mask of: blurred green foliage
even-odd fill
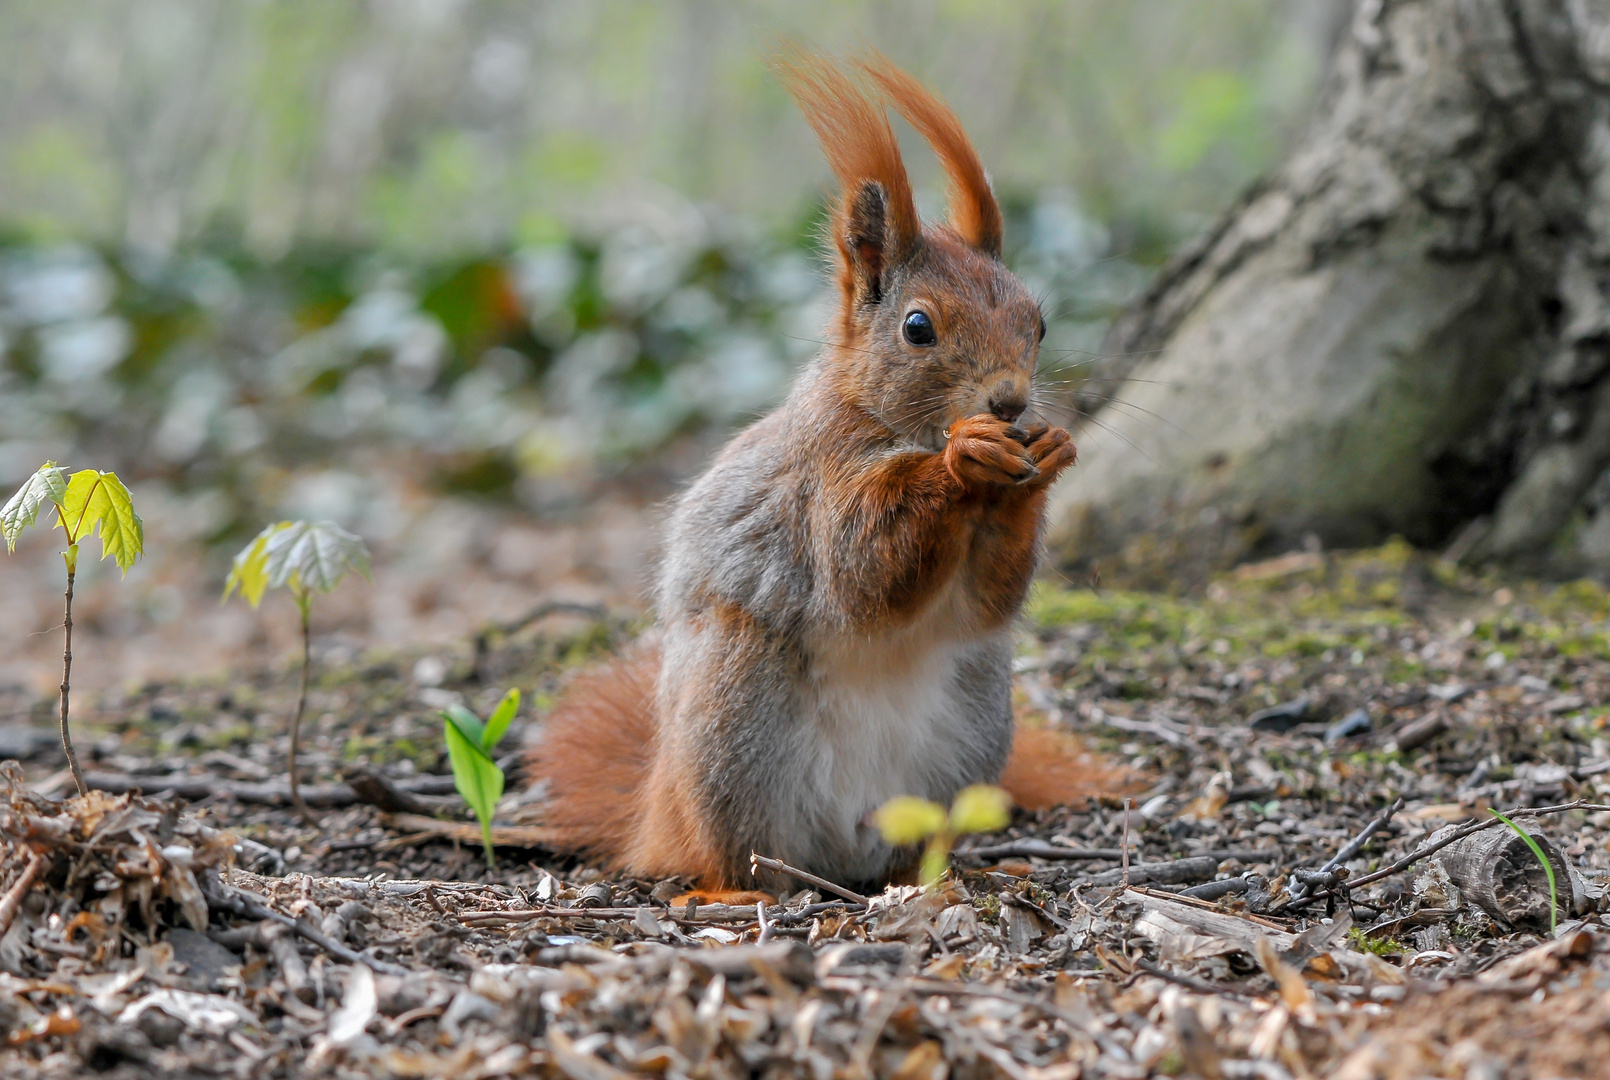
[[[267,0],[83,0],[76,4],[20,3],[0,7],[0,216],[35,242],[85,239],[167,249],[191,246],[220,222],[232,222],[251,250],[268,255],[316,239],[421,253],[551,242],[556,223],[664,188],[769,224],[788,220],[828,177],[810,134],[764,63],[781,36],[842,54],[875,45],[937,87],[959,111],[997,179],[1013,191],[1070,185],[1097,218],[1168,229],[1219,210],[1227,195],[1261,170],[1304,113],[1348,4],[1343,0],[988,0],[892,0],[874,5],[828,0]],[[913,152],[913,175],[932,193],[941,185],[935,165]]]
[[[18,4],[0,13],[0,285],[0,487],[17,484],[43,459],[108,461],[138,483],[166,485],[166,516],[204,539],[244,539],[267,518],[332,518],[373,536],[385,514],[362,475],[379,461],[441,490],[550,506],[576,501],[600,475],[626,467],[688,468],[667,449],[726,433],[778,399],[794,370],[818,349],[825,313],[816,243],[827,171],[808,129],[763,64],[778,34],[843,52],[874,43],[942,90],[974,134],[1008,211],[1008,262],[1045,301],[1050,323],[1041,376],[1056,391],[1100,377],[1094,362],[1108,321],[1167,252],[1271,161],[1307,106],[1344,4],[1337,0],[1237,0],[1201,5],[1154,0],[981,3],[596,3],[591,0],[271,0],[88,0],[76,5]],[[924,150],[907,141],[924,214],[941,211],[940,175]]]

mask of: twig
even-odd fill
[[[65,595],[63,673],[60,689],[60,732],[64,751],[80,796],[86,795],[89,791],[77,759],[70,735],[69,714],[70,676],[72,660],[72,602],[74,593],[75,567],[69,562]]]
[[[0,939],[6,935],[24,897],[29,891],[46,861],[44,857],[30,849],[29,854],[30,860],[18,879],[0,900]]]
[[[92,772],[86,775],[91,788],[113,794],[139,791],[148,796],[167,794],[194,801],[223,796],[247,804],[282,806],[290,804],[289,784],[285,781],[237,781],[210,774],[171,774],[160,776],[134,776],[112,773]],[[350,783],[321,783],[299,787],[300,793],[308,806],[341,807],[364,801]],[[446,795],[454,791],[454,782],[451,776],[422,775],[408,780],[388,780],[389,786],[412,795]]]
[[[390,846],[398,846],[411,840],[436,838],[451,839],[465,844],[480,845],[483,839],[479,825],[473,823],[447,821],[415,814],[398,813],[385,815],[382,820],[387,827],[402,831],[410,835],[385,842]],[[500,847],[545,848],[556,842],[556,831],[546,826],[521,826],[493,825],[490,830],[493,844]]]
[[[1278,906],[1277,910],[1284,910],[1307,899],[1312,880],[1324,875],[1331,875],[1358,853],[1373,836],[1385,826],[1404,804],[1404,799],[1400,796],[1385,811],[1370,822],[1351,840],[1306,880],[1300,877],[1290,890],[1288,902]],[[1336,882],[1329,882],[1329,887],[1334,890]]]
[[[1404,800],[1400,795],[1382,814],[1372,821],[1352,840],[1320,868],[1322,872],[1332,871],[1354,857],[1364,846],[1374,834],[1386,826],[1404,804]]]
[[[1123,830],[1121,846],[1122,869],[1121,880],[1123,886],[1127,888],[1130,883],[1129,833],[1131,800],[1126,797],[1123,801]]]
[[[1171,971],[1143,958],[1135,958],[1134,965],[1137,970],[1202,994],[1230,996],[1244,1000],[1259,1000],[1256,996],[1225,986],[1219,985]]]
[[[362,963],[378,973],[412,977],[417,973],[408,968],[364,955],[334,940],[303,921],[281,913],[216,880],[209,880],[209,900],[221,908],[246,917],[259,920],[271,920],[286,926],[328,953],[348,963]]]
[[[756,917],[759,928],[759,933],[757,939],[757,944],[763,944],[771,940],[774,928],[772,923],[767,918],[766,904],[762,901],[757,901],[756,908]]]
[[[780,860],[771,859],[752,852],[751,857],[751,874],[761,868],[783,873],[854,902],[865,905],[870,902],[867,897],[808,872],[788,865]]]
[[[462,798],[447,798],[431,799],[408,791],[374,768],[360,766],[347,770],[346,779],[358,801],[372,805],[385,812],[431,815],[443,810],[462,808]]]
[[[574,614],[600,621],[607,617],[608,611],[604,605],[559,601],[546,601],[516,619],[499,624],[489,624],[476,634],[473,641],[473,653],[472,670],[476,678],[483,679],[485,662],[489,654],[493,637],[509,637],[519,632],[532,623],[554,614]]]
[[[1082,880],[1084,884],[1098,886],[1152,884],[1180,885],[1211,881],[1220,861],[1210,856],[1193,856],[1173,861],[1147,863],[1116,870],[1107,870]]]
[[[300,729],[306,704],[310,662],[310,602],[299,592],[297,598],[300,615],[300,626],[302,642],[302,660],[298,700],[291,724],[288,771],[289,789],[292,803],[303,821],[310,826],[317,828],[319,824],[300,795],[297,771]]]
[[[1017,858],[1039,858],[1051,860],[1118,861],[1123,857],[1120,849],[1081,849],[1061,846],[1043,840],[1027,839],[997,844],[961,849],[953,853],[957,856],[970,856],[984,859]]]
[[[456,913],[456,918],[465,925],[479,925],[506,922],[522,922],[537,919],[588,919],[630,921],[635,919],[640,911],[647,911],[659,919],[670,918],[682,925],[710,925],[714,923],[761,922],[758,904],[754,910],[748,905],[704,904],[695,906],[695,916],[638,906],[624,907],[573,908],[550,906],[526,909],[473,911]],[[798,912],[767,912],[762,925],[774,928],[791,926],[829,910],[841,910],[848,914],[855,913],[855,907],[840,900],[807,906]]]
[[[1067,847],[1036,839],[1024,839],[1004,843],[960,849],[954,853],[958,856],[969,856],[984,859],[1013,857],[1076,861],[1120,861],[1123,853],[1118,849],[1087,849]],[[1234,859],[1243,862],[1258,862],[1271,861],[1278,856],[1275,851],[1250,849],[1210,849],[1196,853],[1200,855],[1211,855],[1220,861]]]

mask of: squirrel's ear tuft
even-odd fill
[[[889,271],[914,253],[920,241],[920,227],[909,182],[885,108],[875,103],[830,60],[795,46],[785,46],[770,63],[817,135],[842,189],[831,224],[841,261],[840,281],[849,303],[880,303]]]
[[[933,92],[882,54],[874,52],[857,64],[878,86],[887,100],[932,146],[948,176],[951,225],[967,244],[998,258],[1002,249],[1003,227],[1002,216],[983,167],[959,120]]]

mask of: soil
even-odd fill
[[[467,812],[453,794],[438,711],[455,701],[484,712],[512,685],[528,703],[508,737],[501,839],[540,823],[540,793],[523,790],[518,756],[571,671],[626,643],[643,625],[628,607],[570,608],[430,645],[319,652],[304,737],[303,782],[316,825],[289,807],[283,774],[296,672],[283,667],[109,689],[84,696],[76,738],[97,793],[74,799],[50,728],[51,698],[14,690],[0,738],[6,768],[0,898],[0,1076],[564,1076],[575,1079],[772,1076],[1074,1080],[1079,1077],[1525,1077],[1610,1075],[1610,932],[1601,920],[1610,816],[1610,596],[1593,583],[1541,584],[1477,576],[1395,545],[1358,553],[1298,552],[1221,577],[1192,597],[1044,584],[1024,619],[1015,693],[1023,721],[1067,730],[1140,777],[1134,795],[1015,816],[1006,832],[960,840],[949,877],[930,890],[895,886],[861,904],[808,884],[763,906],[686,903],[689,882],[620,878],[537,847],[500,845],[489,868]],[[1550,859],[1550,873],[1487,807],[1510,815]],[[1492,826],[1430,852],[1460,823]]]

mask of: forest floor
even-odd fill
[[[635,624],[559,611],[442,649],[324,660],[315,678],[304,739],[305,790],[318,823],[306,824],[288,807],[283,773],[295,673],[281,669],[238,679],[157,682],[83,702],[77,737],[97,794],[70,800],[44,697],[0,725],[1,788],[0,1076],[391,1076],[740,1077],[1068,1080],[1084,1077],[1581,1077],[1610,1075],[1610,931],[1600,919],[1610,868],[1610,596],[1593,584],[1544,585],[1472,576],[1394,545],[1355,554],[1299,553],[1239,570],[1192,597],[1046,586],[1037,591],[1024,623],[1015,692],[1024,721],[1061,727],[1137,773],[1131,811],[1116,799],[1016,816],[1006,833],[963,841],[950,879],[931,892],[895,887],[862,903],[807,886],[764,907],[671,903],[690,883],[623,879],[528,846],[537,803],[521,793],[517,755],[571,669],[630,639]],[[489,870],[449,777],[438,710],[456,701],[484,711],[511,685],[530,703],[512,733],[497,866]],[[1490,806],[1516,815],[1550,865],[1488,812]],[[1430,851],[1463,822],[1491,825]]]

